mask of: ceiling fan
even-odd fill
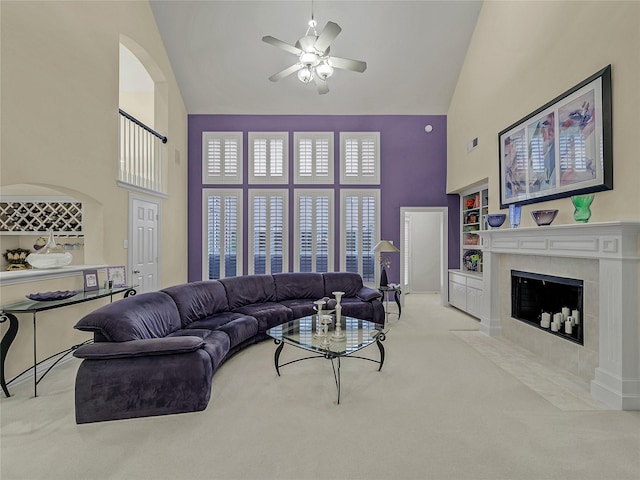
[[[261,39],[267,43],[297,56],[299,61],[289,67],[269,77],[270,81],[275,82],[297,72],[298,79],[306,84],[314,81],[320,94],[326,94],[329,90],[326,80],[333,75],[335,68],[363,73],[367,67],[366,62],[338,57],[330,55],[330,45],[342,30],[340,26],[333,22],[329,21],[319,35],[316,30],[317,23],[314,18],[313,9],[306,33],[293,46],[272,36],[265,36]]]

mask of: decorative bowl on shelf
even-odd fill
[[[537,210],[531,211],[531,215],[538,226],[543,226],[550,225],[553,221],[558,213],[558,209],[553,209],[549,210]]]
[[[494,228],[497,228],[501,226],[504,222],[506,218],[506,214],[487,214],[486,216],[486,220],[489,225]]]

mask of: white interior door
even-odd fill
[[[403,281],[403,293],[441,293],[441,303],[448,298],[447,270],[448,266],[448,237],[447,232],[448,226],[448,207],[401,207],[401,240],[402,248],[401,277]]]
[[[131,196],[130,201],[130,259],[132,283],[139,286],[135,289],[140,293],[158,290],[159,286],[159,265],[158,238],[159,234],[158,223],[158,214],[159,204],[139,197]]]

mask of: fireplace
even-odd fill
[[[640,410],[640,257],[640,221],[612,221],[597,223],[554,225],[542,227],[494,229],[478,232],[482,239],[483,259],[483,298],[481,308],[481,330],[489,335],[504,335],[521,346],[537,353],[565,369],[589,381],[592,395],[613,409]],[[511,294],[510,275],[512,270],[583,279],[584,289],[582,299],[585,313],[578,309],[583,330],[583,344],[569,342],[527,325],[511,316]]]
[[[511,269],[511,317],[562,338],[583,345],[584,343],[583,323],[580,319],[585,317],[583,299],[583,280],[521,271]]]

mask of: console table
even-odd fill
[[[17,314],[31,314],[33,321],[33,366],[24,371],[8,382],[10,383],[33,368],[34,380],[34,396],[37,397],[37,385],[52,368],[56,365],[68,354],[83,344],[75,345],[66,350],[57,353],[39,362],[37,360],[37,328],[36,330],[38,312],[55,309],[108,297],[113,301],[113,295],[124,293],[124,298],[136,294],[135,286],[126,286],[107,289],[101,289],[94,291],[79,291],[72,297],[63,300],[45,301],[25,300],[8,305],[0,307],[0,323],[9,322],[9,326],[0,343],[0,385],[6,396],[10,397],[5,376],[5,362],[8,351],[17,334],[19,325]],[[60,356],[38,379],[36,366],[56,356]],[[82,344],[93,341],[89,340]]]

